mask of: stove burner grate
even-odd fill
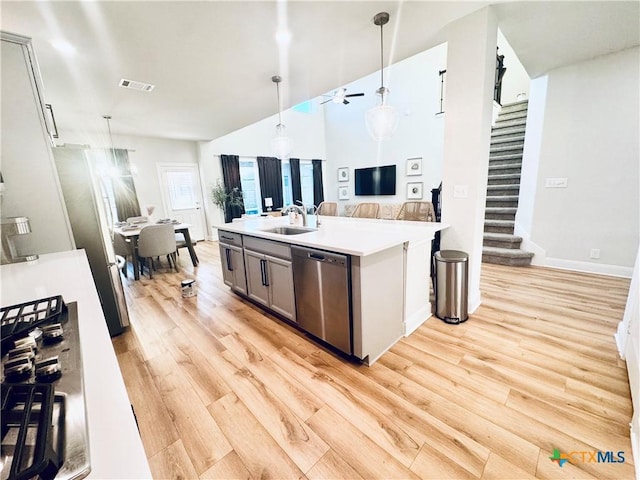
[[[7,480],[25,480],[37,477],[41,479],[54,479],[63,462],[62,432],[58,431],[64,422],[64,398],[55,394],[52,384],[2,384],[1,401],[1,419],[2,449],[10,450],[11,461]],[[3,478],[5,473],[6,464],[3,468]]]
[[[1,343],[0,347],[3,356],[7,349],[11,348],[13,341],[25,335],[35,327],[42,324],[58,321],[67,309],[65,304],[61,295],[24,303],[0,308],[0,321]]]

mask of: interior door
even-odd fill
[[[205,236],[204,219],[202,207],[202,193],[199,172],[197,164],[160,164],[158,166],[164,207],[167,217],[190,225],[189,231],[192,240],[204,240]]]

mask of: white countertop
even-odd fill
[[[437,231],[445,229],[449,226],[443,223],[340,217],[320,216],[321,224],[316,230],[301,234],[287,235],[265,232],[265,229],[289,225],[289,217],[247,217],[243,219],[237,219],[230,223],[215,225],[217,229],[298,245],[321,249],[358,256],[366,256],[379,252],[408,241],[423,239],[431,239]],[[316,228],[316,217],[309,214],[309,228]]]
[[[62,295],[65,302],[78,302],[79,330],[82,349],[86,404],[89,427],[91,473],[88,478],[101,479],[134,479],[152,478],[146,457],[132,412],[131,406],[115,355],[84,250],[75,250],[43,255],[35,262],[0,266],[0,305],[7,306],[56,295]]]

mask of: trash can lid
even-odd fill
[[[191,285],[196,282],[195,281],[194,279],[186,279],[181,281],[181,286],[187,286]]]
[[[435,253],[436,260],[439,260],[445,262],[451,262],[468,261],[468,254],[464,252],[455,250],[442,250]]]

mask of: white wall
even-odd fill
[[[533,211],[529,231],[531,241],[546,251],[545,265],[581,270],[630,276],[636,253],[640,224],[639,172],[640,90],[639,66],[640,50],[637,47],[548,72],[543,124],[537,126],[541,131],[535,132],[528,129],[527,134],[540,135],[540,146]],[[545,178],[568,178],[568,188],[545,188]],[[600,249],[600,259],[589,259],[591,248]],[[516,221],[523,220],[519,214]],[[528,156],[525,148],[525,163]]]
[[[398,129],[391,139],[379,143],[372,140],[367,133],[365,122],[365,112],[375,104],[375,91],[380,85],[380,71],[346,85],[347,93],[365,92],[365,96],[351,98],[348,105],[330,103],[324,104],[327,160],[325,182],[325,200],[338,201],[338,186],[349,185],[350,199],[339,202],[342,210],[344,204],[371,201],[383,203],[400,203],[406,200],[406,182],[423,182],[423,199],[431,201],[430,190],[438,186],[442,178],[444,117],[435,115],[440,109],[440,78],[437,72],[446,68],[447,46],[443,44],[395,64],[385,70],[385,87],[390,88],[388,103],[398,109],[400,116]],[[396,196],[354,196],[354,169],[389,164],[397,164]],[[406,159],[422,156],[422,176],[406,176]],[[349,183],[337,181],[337,168],[349,167]]]
[[[442,189],[442,222],[450,225],[442,233],[441,250],[459,250],[469,254],[468,297],[469,312],[473,313],[480,304],[480,278],[489,156],[493,103],[497,21],[491,8],[483,8],[449,25],[446,33],[449,45],[447,73],[449,82],[448,89],[449,94],[445,122],[444,157]]]

